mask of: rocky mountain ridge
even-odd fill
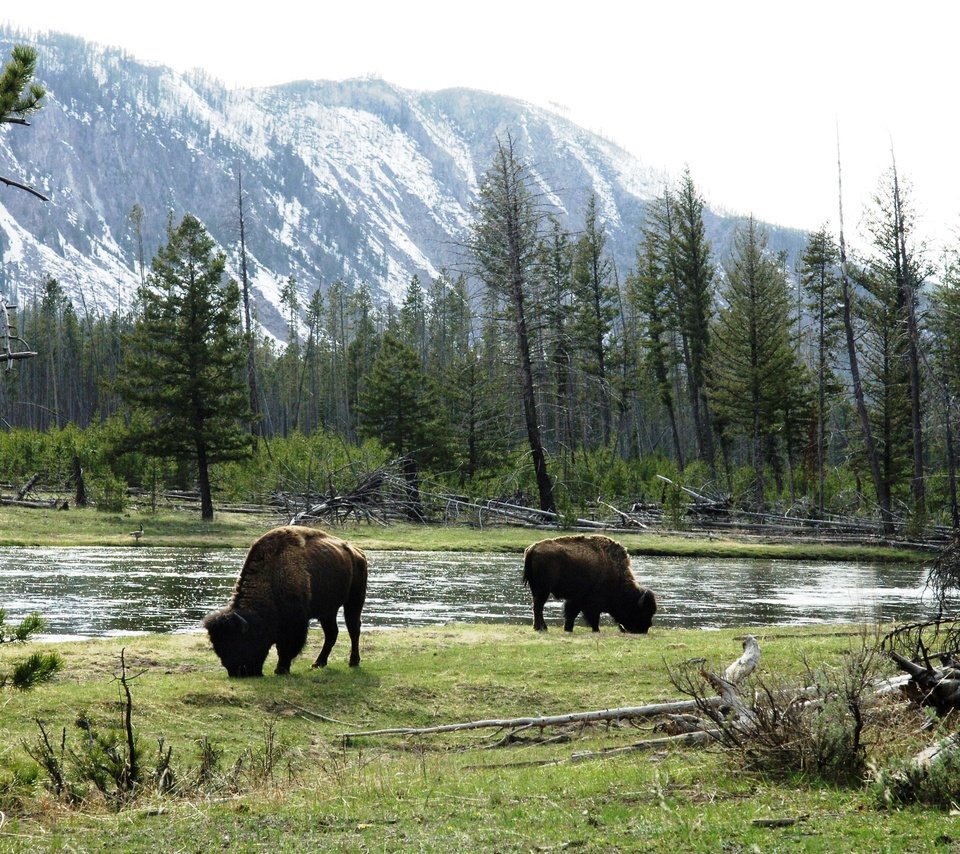
[[[141,249],[146,263],[165,238],[166,223],[190,211],[202,221],[238,269],[240,181],[242,185],[248,266],[258,317],[267,331],[283,335],[279,296],[281,285],[294,275],[304,298],[335,280],[367,283],[378,297],[398,299],[413,274],[428,279],[443,270],[468,270],[464,244],[482,176],[491,163],[497,140],[509,133],[549,206],[571,230],[581,227],[588,196],[596,193],[611,252],[622,275],[632,266],[646,203],[660,191],[668,177],[611,143],[544,109],[496,94],[460,89],[416,93],[377,79],[296,82],[268,88],[231,90],[202,73],[181,74],[166,67],[139,62],[122,51],[61,34],[22,34],[0,27],[0,55],[6,57],[14,43],[34,44],[39,54],[37,78],[48,90],[47,103],[26,128],[7,124],[0,133],[0,174],[36,187],[51,198],[45,204],[15,188],[0,188],[0,294],[22,302],[31,299],[47,276],[57,277],[77,306],[88,312],[127,307],[140,280]],[[709,215],[707,225],[719,253],[727,246],[738,218]],[[794,254],[803,242],[799,231],[770,228],[771,248]],[[138,225],[130,215],[136,204],[144,213]]]

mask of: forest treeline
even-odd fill
[[[867,222],[864,251],[847,257],[843,237],[825,227],[811,235],[797,267],[767,248],[765,231],[751,217],[737,234],[729,257],[717,258],[704,231],[704,203],[689,171],[651,203],[637,236],[636,264],[619,271],[610,258],[600,203],[591,197],[575,231],[563,227],[508,139],[502,140],[482,187],[461,270],[425,282],[414,276],[399,304],[377,301],[368,283],[336,281],[304,302],[292,277],[280,293],[288,330],[285,346],[258,331],[240,246],[241,282],[226,281],[224,260],[196,219],[169,224],[169,242],[143,271],[143,283],[130,309],[101,316],[73,303],[59,282],[49,279],[15,317],[21,336],[38,355],[5,371],[0,400],[0,478],[14,483],[40,468],[70,476],[73,456],[113,495],[129,486],[190,485],[197,479],[197,443],[188,435],[197,418],[222,418],[207,449],[214,488],[236,500],[360,474],[392,459],[406,460],[406,473],[467,495],[516,494],[546,510],[575,509],[600,499],[637,501],[660,496],[659,473],[695,491],[757,512],[775,507],[809,515],[862,514],[889,527],[955,523],[953,429],[960,381],[960,247],[934,266],[917,237],[909,197],[894,168],[883,176]],[[204,385],[187,387],[188,362],[209,372]],[[199,304],[212,312],[205,328],[184,317]],[[193,278],[198,269],[207,280],[200,293]],[[185,420],[169,421],[164,406]]]

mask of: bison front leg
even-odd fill
[[[278,675],[289,674],[292,661],[302,650],[306,642],[309,624],[309,619],[305,618],[301,620],[290,620],[279,633],[276,643],[278,662],[274,672]]]
[[[339,631],[336,616],[336,612],[331,616],[328,615],[320,618],[320,623],[324,633],[324,642],[320,653],[314,663],[312,667],[325,667],[327,663],[330,652],[334,645],[338,636]]]
[[[564,630],[567,632],[572,632],[577,618],[581,610],[581,605],[579,601],[567,600],[564,605]]]

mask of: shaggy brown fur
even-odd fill
[[[624,632],[647,633],[658,605],[653,592],[638,585],[631,569],[629,556],[623,546],[608,537],[597,535],[577,535],[543,540],[529,546],[524,553],[524,583],[530,588],[533,599],[534,629],[540,631],[548,630],[543,615],[544,604],[551,595],[564,601],[564,630],[572,632],[577,616],[581,613],[594,632],[599,631],[600,613],[609,613]]]
[[[286,526],[270,530],[253,543],[240,571],[230,603],[224,608],[207,616],[203,622],[215,651],[230,676],[260,676],[269,650],[276,643],[278,658],[276,674],[288,674],[291,662],[304,648],[311,617],[318,619],[324,632],[324,645],[313,666],[324,667],[338,634],[337,612],[343,605],[345,622],[351,640],[350,667],[359,665],[359,642],[361,614],[365,599],[367,580],[367,561],[361,550],[338,538],[322,531],[298,526]]]

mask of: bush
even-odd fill
[[[0,673],[0,688],[9,686],[21,690],[27,690],[50,680],[63,666],[62,658],[57,653],[43,653],[35,652],[24,659],[13,663],[12,670],[6,673]],[[6,612],[0,608],[0,643],[11,643],[22,644],[27,642],[33,635],[42,631],[47,623],[38,614],[34,613],[28,616],[17,625],[6,623]]]
[[[127,508],[127,485],[125,481],[109,474],[104,474],[94,480],[91,485],[92,492],[96,507],[100,512],[121,513]]]
[[[875,772],[873,784],[879,804],[887,809],[917,803],[944,809],[953,809],[960,801],[960,753],[955,749],[946,751],[943,755],[928,765],[921,765],[914,762],[901,760]]]
[[[698,707],[714,725],[707,730],[721,744],[737,754],[746,769],[779,778],[799,774],[833,784],[859,784],[865,779],[868,766],[868,747],[882,736],[893,712],[891,705],[876,696],[873,686],[879,674],[879,645],[864,637],[859,648],[851,650],[842,666],[831,668],[806,666],[802,681],[775,681],[756,677],[742,687],[751,689],[749,697],[744,697],[745,713],[733,715],[715,705],[705,678],[689,668],[671,669],[670,678],[676,688],[696,700]]]

